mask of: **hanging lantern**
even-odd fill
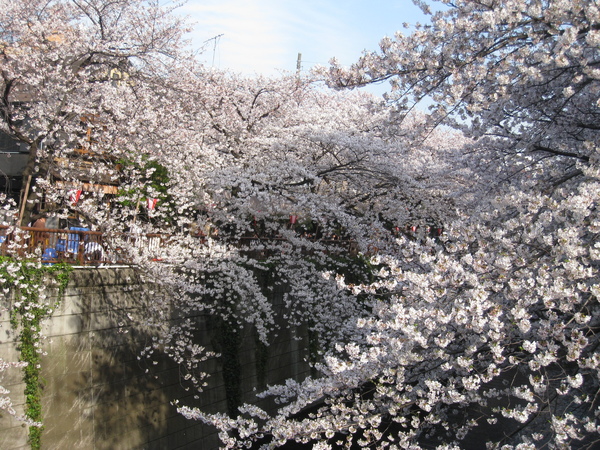
[[[70,199],[73,205],[76,205],[78,202],[81,196],[82,192],[82,190],[73,190],[75,191],[71,191]]]
[[[158,199],[156,198],[149,198],[145,201],[147,201],[147,209],[150,210],[154,210],[156,206]]]

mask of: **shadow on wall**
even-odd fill
[[[42,448],[49,449],[80,448],[115,449],[217,449],[220,445],[216,429],[184,418],[178,414],[172,401],[178,399],[182,405],[201,407],[204,411],[235,413],[240,403],[253,402],[269,410],[277,407],[271,398],[257,401],[255,388],[281,383],[288,378],[303,379],[310,373],[304,327],[280,330],[269,346],[260,343],[255,329],[249,325],[234,332],[214,317],[203,314],[186,318],[196,322],[194,342],[224,355],[205,361],[201,369],[211,375],[204,391],[195,398],[196,391],[182,379],[184,374],[179,366],[161,352],[155,352],[150,359],[140,357],[142,350],[152,343],[154,330],[146,323],[156,287],[145,282],[133,268],[87,268],[73,270],[63,301],[45,325],[44,334],[48,339],[42,344],[47,355],[42,358],[42,376],[45,381],[42,403],[45,428],[42,437]],[[27,449],[27,429],[13,419],[0,419],[0,448]],[[285,313],[283,298],[286,289],[283,285],[271,298],[274,309],[281,318]],[[0,344],[3,357],[18,358],[14,341]],[[13,393],[22,393],[24,389],[16,370],[11,387]],[[174,326],[185,318],[171,311],[171,322]],[[267,280],[260,280],[265,287]]]
[[[143,323],[147,315],[149,298],[145,293],[146,286],[133,269],[95,269],[74,271],[64,302],[49,323],[46,332],[52,339],[42,364],[46,383],[44,399],[45,428],[42,439],[45,448],[104,448],[108,449],[155,448],[198,448],[198,442],[214,440],[208,435],[215,432],[200,424],[184,419],[170,402],[175,398],[185,399],[186,404],[194,404],[193,394],[182,385],[178,366],[162,354],[158,354],[151,360],[139,358],[142,350],[152,341],[152,332]]]

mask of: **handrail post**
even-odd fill
[[[81,231],[77,231],[79,237],[78,242],[78,250],[77,259],[80,264],[81,265],[85,265],[85,257],[84,259],[85,246],[83,232]]]

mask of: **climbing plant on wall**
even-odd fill
[[[13,329],[19,332],[18,339],[18,349],[20,353],[20,360],[26,364],[23,368],[23,379],[25,386],[25,418],[30,423],[29,434],[29,439],[32,450],[41,448],[42,418],[41,398],[43,383],[41,376],[41,357],[43,353],[41,343],[43,337],[41,327],[44,320],[49,318],[61,301],[69,279],[70,267],[64,264],[44,265],[38,262],[0,257],[0,281],[6,301],[10,300],[10,318]],[[46,289],[49,283],[55,285],[58,291],[56,296],[48,297]]]

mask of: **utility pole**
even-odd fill
[[[298,77],[300,76],[301,66],[302,54],[298,52],[297,59],[296,73]]]

